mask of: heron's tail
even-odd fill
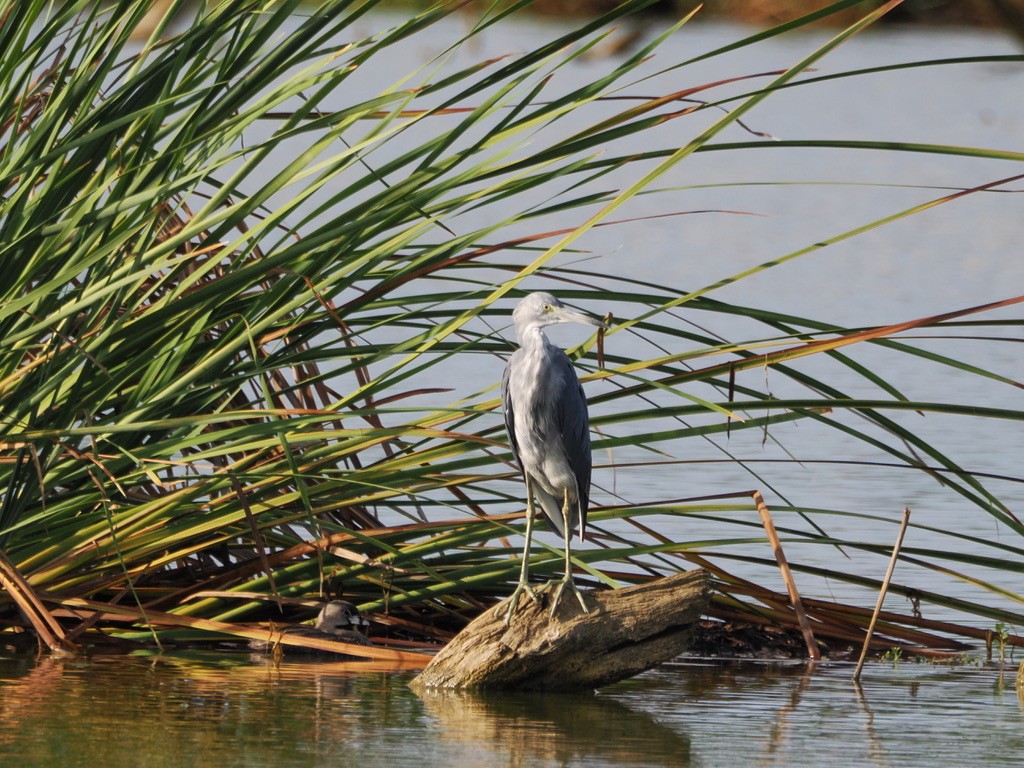
[[[564,536],[564,526],[562,510],[562,499],[551,494],[541,488],[534,486],[534,497],[539,503],[542,511],[553,528],[557,531],[560,536]],[[570,530],[574,531],[582,539],[584,535],[586,520],[585,515],[581,515],[580,506],[578,500],[574,500],[571,505],[569,519]]]

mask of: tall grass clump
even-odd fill
[[[988,307],[884,327],[846,328],[717,301],[707,289],[689,290],[573,271],[552,261],[595,227],[609,225],[666,172],[700,152],[777,144],[748,133],[740,121],[753,106],[800,81],[819,59],[877,19],[892,3],[842,31],[787,69],[748,79],[749,90],[715,101],[716,83],[686,83],[686,62],[674,62],[681,89],[654,95],[637,86],[652,54],[687,18],[602,69],[584,86],[566,86],[560,75],[599,45],[617,23],[650,3],[631,0],[604,16],[513,56],[485,50],[487,32],[529,3],[503,4],[459,18],[455,40],[434,33],[460,4],[442,3],[381,22],[374,2],[176,2],[143,40],[136,37],[151,2],[27,1],[2,4],[0,33],[0,549],[8,593],[0,593],[0,611],[11,623],[33,595],[77,633],[102,629],[132,639],[246,634],[238,620],[266,617],[269,607],[340,591],[404,629],[442,638],[514,584],[523,495],[494,411],[511,304],[525,278],[555,280],[565,300],[622,313],[600,362],[592,339],[574,351],[587,381],[606,386],[593,396],[596,451],[632,448],[659,460],[667,445],[800,421],[823,423],[884,454],[888,462],[929,474],[1010,533],[992,553],[961,555],[955,530],[947,550],[905,552],[957,579],[959,567],[978,562],[1011,573],[1024,556],[1021,520],[986,485],[896,418],[904,412],[964,413],[979,419],[1020,421],[1024,410],[910,401],[885,377],[846,356],[849,345],[877,345],[1013,388],[1020,382],[913,346],[898,335],[922,327],[985,336]],[[614,586],[696,563],[711,566],[718,580],[717,616],[785,622],[789,609],[772,590],[733,575],[729,564],[770,559],[730,552],[734,545],[761,541],[749,496],[724,497],[595,508],[593,545],[576,553],[576,565],[593,583]],[[819,547],[886,552],[887,542],[832,538],[825,520],[840,513],[822,509],[773,504],[785,538]],[[679,310],[746,318],[762,330],[745,341],[723,341],[679,320]],[[717,541],[678,541],[657,530],[661,516],[725,520]],[[826,357],[874,388],[872,396],[855,396],[799,367],[807,356]],[[815,619],[834,636],[854,635],[867,621],[850,607],[821,605]],[[736,374],[769,366],[807,394],[781,399]],[[836,235],[835,243],[975,190],[963,190]],[[854,5],[848,1],[728,47],[753,45]],[[640,359],[611,344],[617,333],[637,334],[662,350]],[[957,608],[988,620],[1021,623],[1014,611],[964,603]],[[558,568],[559,553],[541,544],[532,556],[538,575]],[[409,46],[423,46],[420,69],[396,72],[394,63]],[[957,155],[980,149],[922,146],[872,147]],[[840,556],[827,578],[877,584],[843,568]],[[925,629],[893,621],[889,631],[924,642]],[[990,583],[991,590],[1020,603],[1020,592]],[[658,136],[639,153],[626,139]],[[989,157],[1018,163],[1024,156],[991,151]],[[829,245],[815,242],[778,263]],[[476,385],[466,371],[488,370]]]

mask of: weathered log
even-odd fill
[[[576,600],[566,594],[553,618],[544,604],[551,590],[542,592],[539,604],[524,596],[506,627],[504,603],[499,603],[473,621],[444,648],[412,682],[413,688],[456,688],[554,690],[592,689],[627,678],[672,659],[687,649],[692,640],[695,624],[707,607],[711,596],[710,576],[701,569],[624,589],[584,593],[589,610],[585,614]]]

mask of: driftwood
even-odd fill
[[[637,674],[680,655],[691,643],[695,623],[708,606],[711,593],[710,578],[705,571],[697,570],[620,590],[584,593],[590,611],[585,614],[572,595],[563,596],[555,616],[551,618],[543,600],[551,591],[542,592],[539,604],[524,596],[507,627],[504,622],[505,603],[499,603],[472,622],[450,642],[412,682],[414,688],[458,688],[548,690],[590,690]]]

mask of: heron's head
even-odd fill
[[[551,294],[544,292],[535,292],[528,295],[520,301],[513,312],[513,320],[520,340],[529,328],[540,328],[559,323],[575,323],[589,325],[601,328],[607,327],[602,321],[587,315],[569,309]]]

